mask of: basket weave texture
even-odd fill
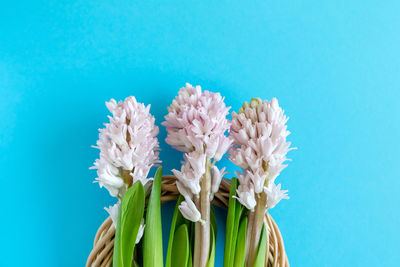
[[[86,267],[107,267],[111,266],[113,255],[113,251],[115,232],[115,228],[110,217],[108,217],[99,228],[96,234],[94,241],[93,248],[87,260]],[[288,259],[286,254],[282,237],[278,227],[269,213],[266,213],[265,219],[264,221],[269,233],[269,248],[266,254],[266,262],[265,266],[280,267],[289,267]],[[176,178],[172,175],[165,175],[162,180],[161,197],[161,202],[164,203],[171,200],[175,200],[179,197],[179,193],[175,183],[176,183]],[[224,208],[228,207],[230,185],[230,179],[224,178],[220,185],[219,191],[216,193],[212,203],[216,205]]]

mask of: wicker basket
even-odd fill
[[[95,237],[93,247],[86,264],[87,267],[105,267],[111,266],[113,255],[113,250],[115,231],[115,229],[109,216],[102,224],[98,230]],[[268,227],[269,233],[269,249],[266,254],[266,266],[279,267],[289,267],[288,259],[285,250],[283,240],[278,227],[272,217],[267,212],[265,222]],[[179,197],[179,193],[175,184],[176,178],[171,175],[167,175],[162,178],[161,199],[162,203],[171,200],[175,200]],[[223,208],[227,208],[228,204],[230,184],[230,180],[225,178],[221,183],[219,191],[215,195],[214,199],[212,203]]]

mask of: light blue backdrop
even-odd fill
[[[399,266],[399,211],[400,61],[400,1],[319,1],[315,0],[295,1],[98,1],[11,1],[0,4],[0,101],[1,231],[1,266],[74,266],[83,266],[90,251],[96,229],[107,216],[103,208],[114,202],[107,192],[91,182],[97,174],[88,169],[99,153],[90,146],[95,144],[100,127],[108,114],[103,102],[112,98],[121,99],[134,94],[139,101],[152,104],[151,110],[160,124],[173,97],[185,82],[202,85],[204,89],[219,91],[234,110],[253,96],[265,98],[277,97],[289,116],[290,139],[299,149],[290,153],[291,163],[278,179],[289,191],[291,199],[280,203],[272,212],[281,230],[292,266]],[[181,155],[164,144],[165,130],[161,128],[160,139],[165,170],[178,167]],[[223,249],[222,212],[219,216],[218,267],[221,262]],[[164,211],[166,230],[171,216],[171,204]]]

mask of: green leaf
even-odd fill
[[[243,206],[232,196],[236,196],[236,191],[238,184],[237,178],[232,178],[230,190],[230,194],[227,219],[226,226],[225,254],[224,252],[224,267],[232,267],[234,263],[237,235],[239,228],[239,224],[244,210]]]
[[[231,257],[232,247],[235,245],[232,243],[232,239],[235,233],[234,232],[235,217],[236,207],[236,199],[232,198],[232,196],[236,195],[237,183],[237,179],[232,177],[230,185],[229,201],[227,217],[226,224],[226,237],[225,241],[224,258],[224,262],[223,266],[226,267],[231,267],[230,263],[231,261]]]
[[[188,229],[186,224],[181,224],[183,225],[179,226],[175,233],[174,237],[174,241],[172,247],[171,262],[171,266],[176,267],[187,267],[189,256],[189,236]]]
[[[212,205],[211,207],[210,216],[210,220],[211,226],[215,227],[214,228],[214,232],[216,237],[217,231],[217,223],[215,213],[214,207]]]
[[[114,245],[113,264],[114,267],[124,267],[131,266],[136,239],[143,216],[145,204],[145,197],[143,185],[139,182],[136,182],[132,187],[127,190],[122,200],[119,213]]]
[[[187,266],[190,267],[192,267],[193,263],[193,256],[192,249],[193,247],[191,243],[192,243],[189,239],[189,257]]]
[[[172,265],[171,266],[172,249],[175,232],[175,231],[180,225],[184,224],[186,219],[182,216],[178,208],[181,203],[184,199],[183,196],[180,195],[177,201],[172,219],[170,232],[168,245],[166,258],[166,262],[165,267],[171,267]]]
[[[259,246],[258,245],[258,250],[256,258],[254,265],[254,267],[264,267],[265,265],[265,261],[267,245],[267,233],[266,229],[265,224],[264,224],[262,229]]]
[[[243,211],[243,207],[240,203],[236,203],[235,215],[234,220],[234,226],[232,240],[230,256],[230,259],[229,266],[233,266],[234,262],[235,254],[236,254],[236,250],[237,234],[239,230],[239,226]]]
[[[192,256],[194,252],[195,238],[195,225],[196,223],[190,221],[189,224],[190,226],[188,227],[190,236],[190,242],[192,254]]]
[[[211,223],[210,228],[210,252],[209,259],[207,263],[207,267],[214,267],[215,261],[215,255],[216,237],[216,232],[214,229],[214,225],[215,224]],[[215,219],[215,216],[214,217]]]
[[[193,222],[188,221],[189,237],[190,251],[189,258],[188,267],[192,267],[193,265],[193,258],[194,248],[195,230],[195,223]]]
[[[246,242],[246,235],[248,218],[244,217],[241,222],[240,225],[237,239],[236,246],[234,261],[234,267],[244,267],[245,265]]]
[[[163,265],[162,233],[161,210],[161,199],[160,201],[161,193],[162,169],[160,166],[157,171],[154,178],[152,189],[149,199],[146,214],[146,223],[144,235],[143,248],[143,267],[162,267]]]

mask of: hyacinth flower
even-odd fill
[[[109,213],[115,227],[117,227],[117,222],[121,200],[129,188],[138,181],[145,187],[149,187],[151,179],[146,178],[151,168],[161,162],[159,159],[159,144],[157,138],[159,130],[155,123],[155,118],[149,113],[150,105],[146,106],[136,101],[135,97],[131,96],[117,103],[113,98],[105,104],[113,116],[109,116],[109,123],[105,123],[105,128],[99,130],[99,139],[96,146],[100,151],[100,158],[95,161],[94,166],[90,169],[97,169],[97,177],[94,181],[99,183],[100,187],[104,187],[109,191],[110,195],[119,199],[115,205],[105,209]],[[142,219],[136,240],[136,244],[140,241],[144,230],[144,223]]]
[[[215,166],[215,162],[219,161],[231,146],[232,140],[225,135],[230,126],[230,121],[226,119],[230,108],[226,106],[220,94],[207,91],[202,91],[200,86],[194,87],[188,84],[179,91],[177,96],[168,109],[168,113],[165,117],[165,122],[161,123],[167,128],[167,134],[166,142],[176,149],[185,153],[181,170],[172,170],[177,179],[177,188],[184,199],[179,206],[180,213],[187,219],[195,223],[193,266],[206,267],[210,252],[210,204],[214,194],[218,191],[219,185],[224,174],[224,168],[220,170]]]
[[[276,98],[271,99],[270,101],[253,98],[250,103],[245,102],[238,112],[232,112],[232,122],[230,130],[230,137],[233,141],[233,147],[228,151],[229,159],[242,170],[236,173],[239,181],[236,199],[248,210],[246,241],[246,257],[245,255],[246,266],[253,266],[254,264],[267,210],[272,208],[282,199],[288,199],[287,190],[281,190],[281,184],[276,185],[275,180],[280,173],[287,165],[283,164],[287,161],[286,154],[291,150],[290,143],[286,141],[287,137],[290,133],[287,129],[286,123],[288,119],[285,115]]]

